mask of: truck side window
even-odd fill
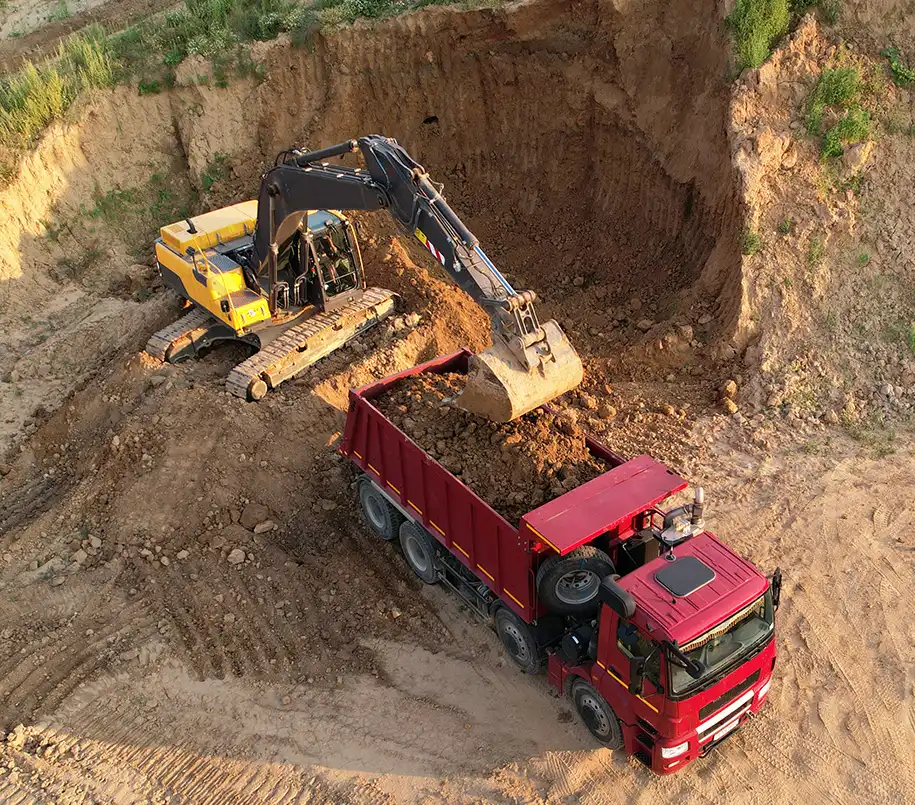
[[[646,664],[644,673],[646,679],[653,683],[656,687],[660,687],[660,657],[661,653],[658,644],[654,641],[646,637],[632,624],[621,620],[618,627],[617,638],[618,647],[625,657],[645,657],[650,658]]]

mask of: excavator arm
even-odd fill
[[[492,321],[493,347],[477,356],[471,367],[467,386],[459,399],[462,406],[495,420],[508,421],[579,385],[583,376],[582,362],[555,321],[539,322],[534,305],[537,297],[533,291],[516,292],[483,251],[475,237],[445,201],[441,189],[395,140],[375,134],[312,152],[287,151],[281,154],[276,165],[263,176],[258,202],[258,216],[254,242],[254,256],[258,273],[267,272],[271,289],[276,281],[276,262],[279,246],[294,234],[307,210],[323,209],[358,210],[387,210],[398,224],[427,248],[452,279],[486,311]],[[352,168],[323,161],[359,150],[367,168]]]

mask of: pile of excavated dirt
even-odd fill
[[[378,408],[428,453],[459,478],[511,522],[517,523],[523,514],[598,476],[609,468],[603,461],[593,456],[586,445],[584,431],[568,418],[539,408],[509,423],[497,424],[444,402],[461,391],[466,381],[465,375],[447,373],[418,375],[405,380],[374,401]]]

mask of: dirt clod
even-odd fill
[[[465,411],[442,403],[443,399],[453,397],[464,387],[465,376],[456,374],[418,376],[405,380],[375,402],[382,412],[447,469],[458,477],[511,522],[516,523],[523,514],[606,471],[609,467],[591,454],[586,445],[584,431],[573,420],[574,408],[562,416],[539,409],[510,423],[496,424]]]
[[[227,558],[228,564],[237,565],[243,563],[247,557],[243,549],[235,548],[229,554]]]
[[[249,503],[243,510],[240,518],[240,522],[243,527],[249,530],[253,530],[258,525],[268,519],[269,515],[269,511],[266,506],[256,503]]]

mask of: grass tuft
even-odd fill
[[[733,35],[738,69],[759,67],[768,57],[777,41],[787,33],[791,18],[791,12],[788,0],[737,0],[736,6],[727,21]]]
[[[887,48],[880,53],[889,60],[889,67],[894,83],[898,86],[903,87],[907,86],[915,81],[915,69],[914,69],[901,60],[899,52],[896,48]]]
[[[757,253],[760,249],[762,245],[761,239],[758,233],[748,228],[744,232],[742,239],[742,253],[747,256],[751,256]]]

